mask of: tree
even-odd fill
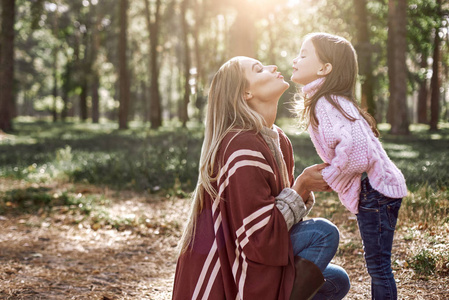
[[[187,21],[187,9],[189,4],[189,0],[183,0],[181,4],[181,15],[182,29],[183,33],[182,38],[184,49],[184,74],[183,95],[183,99],[180,105],[180,119],[184,127],[186,127],[187,122],[189,118],[188,115],[188,104],[190,101],[190,82],[189,84],[191,63],[190,54],[190,49],[188,37],[189,37],[189,25]]]
[[[249,3],[248,0],[240,1],[234,1],[234,6],[237,7],[237,15],[233,25],[232,26],[230,31],[231,39],[230,37],[231,42],[229,46],[231,56],[239,56],[241,55],[251,57],[256,57],[256,33],[254,13],[254,9],[251,7],[252,3]]]
[[[437,21],[440,17],[437,12],[436,0],[410,0],[409,13],[408,39],[409,51],[409,57],[412,64],[412,79],[411,83],[413,88],[417,84],[418,95],[417,100],[417,123],[429,124],[429,99],[428,76],[429,67],[428,60],[433,51],[433,41],[432,37],[435,32],[435,28],[438,28]],[[413,74],[413,67],[417,70]]]
[[[128,66],[127,55],[127,35],[128,19],[127,15],[128,9],[128,0],[120,0],[120,8],[119,12],[120,16],[120,28],[118,48],[119,54],[119,100],[120,104],[119,111],[119,129],[128,129],[128,113],[130,98],[130,87]]]
[[[354,0],[355,14],[355,24],[357,32],[357,43],[354,47],[357,49],[359,65],[359,73],[361,76],[361,101],[362,107],[367,109],[368,113],[375,117],[376,109],[374,99],[374,93],[373,88],[374,82],[372,60],[372,55],[373,47],[370,41],[370,33],[368,21],[368,15],[366,5],[367,5],[366,0]]]
[[[52,31],[55,38],[55,43],[53,47],[53,67],[52,65],[53,71],[53,87],[52,91],[53,97],[53,106],[52,110],[53,118],[53,122],[56,122],[58,118],[57,104],[58,92],[58,55],[60,46],[59,44],[60,42],[58,38],[59,34],[59,8],[60,4],[58,0],[55,3],[55,8],[53,18]]]
[[[149,119],[151,124],[151,128],[155,129],[159,128],[162,124],[161,99],[159,89],[159,68],[157,47],[159,46],[159,36],[161,17],[160,8],[161,10],[161,0],[156,0],[153,17],[150,10],[150,5],[149,0],[145,0],[146,20],[149,36],[149,65],[148,69],[151,80],[150,93],[150,104]]]
[[[90,60],[91,60],[91,69],[90,71],[92,80],[91,81],[92,103],[92,115],[91,113],[93,123],[99,123],[100,112],[99,105],[99,98],[100,78],[98,68],[98,63],[97,58],[100,45],[99,29],[101,24],[100,23],[102,19],[102,14],[98,12],[97,5],[92,2],[91,3],[93,17],[92,28]]]
[[[15,16],[15,0],[1,0],[1,22],[0,45],[0,130],[7,131],[12,131],[13,127],[12,120],[14,116],[14,44],[15,34],[14,30]]]
[[[439,29],[441,24],[438,21],[438,25],[435,29],[433,59],[432,69],[431,88],[431,96],[430,105],[431,109],[430,124],[430,130],[433,131],[439,130],[437,126],[439,119],[440,103],[439,105],[440,97],[440,49],[441,39]],[[441,0],[437,0],[437,13],[439,18],[441,18]]]
[[[391,134],[409,134],[409,121],[407,113],[407,75],[406,54],[407,50],[406,29],[407,0],[389,0],[388,23],[388,43],[387,47],[388,54],[387,58],[388,62],[388,75],[390,83],[389,85],[390,97],[389,101],[388,120],[391,125]]]

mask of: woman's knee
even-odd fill
[[[345,295],[349,292],[350,288],[350,280],[348,275],[346,271],[341,267],[333,264],[329,264],[323,272],[323,274],[326,279],[325,283],[319,292],[316,297],[312,298],[315,300],[322,299],[343,299]]]
[[[340,234],[338,229],[337,226],[328,220],[323,218],[317,218],[313,220],[315,220],[316,226],[319,226],[325,238],[328,240],[329,244],[331,244],[337,248],[339,243]]]

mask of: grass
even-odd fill
[[[113,123],[96,124],[74,123],[61,123],[18,121],[14,124],[17,131],[15,135],[8,137],[0,142],[0,176],[41,183],[58,179],[104,185],[119,189],[130,189],[153,192],[175,188],[189,192],[193,189],[197,179],[197,171],[203,133],[202,127],[196,124],[186,128],[168,126],[155,131],[142,124],[135,123],[129,130],[119,131]],[[424,125],[413,125],[411,136],[390,136],[386,125],[381,124],[382,140],[385,149],[391,158],[403,172],[407,180],[409,190],[418,191],[424,185],[434,189],[447,188],[449,179],[449,124],[443,124],[439,133],[430,134]],[[321,162],[307,134],[297,134],[298,130],[293,126],[290,120],[283,119],[279,122],[291,139],[295,152],[295,163],[297,172],[310,165]]]
[[[164,224],[150,218],[130,216],[114,216],[107,212],[112,202],[100,193],[81,193],[70,188],[60,190],[47,187],[55,182],[66,183],[87,184],[114,190],[132,190],[141,193],[165,197],[178,196],[186,198],[193,189],[198,176],[197,172],[203,134],[202,126],[191,123],[186,129],[170,124],[156,131],[143,124],[133,123],[129,130],[119,131],[114,123],[91,124],[85,123],[54,123],[22,119],[15,122],[16,133],[5,136],[0,142],[0,177],[13,182],[24,182],[28,184],[26,188],[0,187],[0,214],[38,213],[43,214],[64,213],[69,224],[87,222],[93,230],[106,227],[121,230],[140,226],[151,228],[158,232],[173,231],[180,229],[180,224]],[[400,218],[404,222],[398,227],[405,226],[403,239],[408,243],[425,243],[408,254],[407,262],[419,275],[428,276],[433,273],[449,273],[449,249],[440,245],[449,231],[449,124],[441,124],[441,131],[430,134],[426,125],[411,125],[412,135],[399,137],[388,135],[388,125],[381,124],[382,142],[389,156],[403,172],[407,180],[409,194],[403,201]],[[307,133],[299,134],[290,120],[283,119],[278,123],[290,137],[295,153],[296,174],[309,165],[321,162]],[[333,221],[346,214],[335,194],[324,194],[324,204],[316,204],[322,216]],[[356,243],[350,241],[339,249],[340,253],[351,253],[359,250]],[[339,222],[349,232],[357,232],[356,222]]]
[[[181,183],[184,190],[190,190],[195,183],[202,135],[200,130],[176,129],[163,128],[159,131],[152,131],[142,126],[123,131],[115,130],[110,123],[102,125],[63,123],[54,124],[43,122],[16,122],[15,127],[17,131],[15,135],[3,140],[0,145],[0,176],[33,182],[42,183],[58,179],[96,184],[107,185],[117,189],[132,189],[151,192],[170,189]]]

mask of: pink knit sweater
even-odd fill
[[[361,189],[361,177],[363,172],[367,173],[371,186],[385,196],[392,198],[401,198],[407,196],[407,189],[404,177],[401,172],[388,157],[379,140],[375,136],[366,120],[362,117],[355,106],[349,101],[343,97],[337,96],[331,96],[339,103],[343,110],[356,120],[350,121],[323,97],[318,100],[314,112],[319,123],[318,127],[309,126],[308,130],[317,152],[323,161],[331,164],[322,171],[323,178],[332,189],[338,193],[340,200],[346,208],[354,214],[358,213],[359,194]],[[321,78],[303,87],[303,93],[309,97],[315,93],[325,79]]]

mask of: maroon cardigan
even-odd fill
[[[214,186],[219,192],[220,200],[214,200],[206,193],[202,212],[198,215],[193,245],[178,258],[174,282],[173,300],[190,299],[213,299],[284,300],[289,299],[295,275],[293,255],[289,232],[283,216],[275,206],[275,198],[282,190],[281,177],[275,160],[268,146],[261,135],[251,132],[229,133],[222,142],[217,158],[220,168],[218,181]],[[294,163],[291,142],[279,128],[281,148],[292,184]]]

